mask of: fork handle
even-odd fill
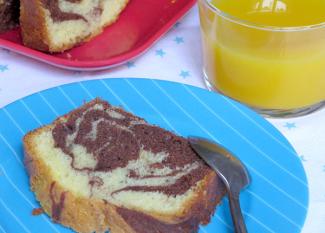
[[[231,194],[229,191],[229,201],[232,218],[234,224],[235,232],[238,233],[247,233],[246,225],[245,224],[241,210],[240,206],[239,195],[240,194]]]

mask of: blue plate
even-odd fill
[[[249,170],[252,180],[251,185],[241,193],[241,203],[249,232],[260,233],[268,232],[281,233],[295,233],[300,232],[303,225],[308,207],[308,185],[303,167],[295,151],[285,138],[269,123],[249,109],[223,96],[201,89],[190,86],[168,82],[143,79],[109,79],[76,83],[46,90],[20,100],[0,110],[0,232],[14,233],[55,232],[67,233],[72,231],[58,224],[53,224],[46,215],[32,216],[31,211],[39,206],[33,194],[29,189],[28,178],[23,163],[22,137],[29,131],[43,125],[51,123],[55,118],[71,110],[96,97],[100,97],[131,112],[144,118],[150,123],[155,124],[184,136],[195,135],[208,138],[218,142],[231,150],[242,160]],[[200,228],[200,233],[228,233],[233,232],[232,223],[228,207],[228,200],[224,198],[210,224]]]

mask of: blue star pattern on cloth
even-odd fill
[[[179,75],[180,76],[184,78],[184,79],[190,76],[190,72],[188,71],[182,70]]]
[[[0,65],[0,72],[4,72],[8,70],[9,70],[8,67],[8,65]]]
[[[160,50],[156,50],[156,56],[164,57],[166,54],[166,52],[162,49],[158,49]]]
[[[178,36],[173,40],[178,44],[184,43],[184,41],[183,37],[180,37]]]
[[[126,66],[129,68],[135,67],[135,62],[131,61],[130,61],[126,63]]]
[[[296,124],[291,122],[288,122],[283,126],[289,129],[290,130],[294,128],[296,128]]]

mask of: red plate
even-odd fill
[[[138,56],[146,50],[166,32],[195,4],[196,0],[130,0],[130,2],[116,23],[106,28],[103,33],[86,43],[80,46],[63,53],[55,54],[48,54],[25,47],[22,43],[19,28],[2,34],[0,34],[0,46],[16,52],[59,67],[77,70],[96,70],[108,68],[118,65]]]

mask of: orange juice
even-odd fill
[[[200,0],[200,13],[203,43],[204,71],[209,83],[215,88],[224,94],[256,108],[263,109],[290,110],[308,107],[325,101],[325,0],[211,0]],[[218,10],[213,9],[211,5],[215,6]]]
[[[211,4],[222,11],[238,18],[261,25],[286,27],[299,26],[305,26],[319,24],[325,22],[325,0],[211,0]]]

